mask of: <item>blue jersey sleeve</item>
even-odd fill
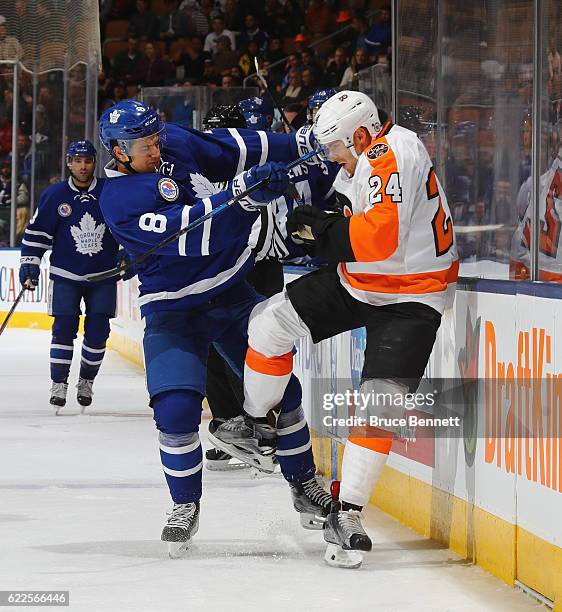
[[[120,178],[109,182],[102,195],[102,210],[114,236],[132,256],[138,256],[224,203],[233,196],[231,188],[201,200],[191,198],[181,185],[160,175],[147,174]],[[246,211],[236,204],[225,209],[219,216],[209,218],[196,228],[158,250],[158,255],[197,257],[214,254],[245,238],[258,214],[254,211]]]
[[[255,130],[230,128],[226,129],[217,129],[207,133],[170,124],[167,128],[167,139],[163,157],[169,151],[176,155],[181,151],[180,158],[192,158],[193,163],[206,178],[213,182],[226,181],[255,165],[261,165],[269,161],[291,162],[312,149],[310,131],[310,127],[291,134],[268,133]]]
[[[46,190],[42,194],[36,211],[26,229],[22,240],[21,253],[21,259],[27,263],[32,263],[39,264],[45,252],[52,247],[57,223],[57,208],[58,204],[54,193],[54,189],[51,187]]]

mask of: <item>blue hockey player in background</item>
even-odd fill
[[[50,402],[58,409],[66,404],[69,373],[73,355],[73,344],[77,334],[83,299],[86,314],[77,397],[79,403],[84,407],[91,404],[93,383],[104,357],[106,344],[110,329],[109,319],[115,316],[116,304],[116,278],[96,283],[87,283],[90,274],[103,272],[113,268],[117,262],[118,245],[105,224],[99,205],[100,194],[105,179],[95,179],[96,150],[90,141],[74,141],[68,148],[66,161],[70,174],[69,180],[48,187],[42,194],[37,210],[23,236],[21,251],[20,283],[33,287],[37,286],[40,272],[40,261],[45,252],[52,247],[48,301],[49,314],[54,317],[50,355],[50,365],[52,385]]]
[[[144,351],[150,400],[159,434],[161,462],[175,506],[161,534],[172,556],[182,555],[198,528],[202,482],[202,451],[198,433],[205,390],[205,363],[211,342],[240,377],[247,347],[248,314],[262,298],[243,280],[255,262],[247,238],[261,206],[282,195],[289,184],[285,165],[271,161],[290,161],[311,150],[309,130],[291,136],[232,129],[216,130],[211,134],[160,123],[158,114],[139,102],[127,99],[107,110],[100,119],[100,139],[115,161],[105,169],[109,178],[101,196],[101,209],[112,232],[133,259],[206,213],[265,178],[269,178],[268,184],[158,251],[138,267],[141,313],[145,320]],[[326,516],[331,498],[316,481],[308,426],[301,427],[300,387],[293,376],[280,407],[278,426],[287,429],[276,449],[282,471],[291,486],[295,508],[301,513]],[[263,445],[275,451],[275,429],[264,421],[252,421],[253,435],[247,447]],[[219,191],[218,182],[228,184]]]

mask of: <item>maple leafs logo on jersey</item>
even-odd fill
[[[91,257],[103,249],[102,241],[104,236],[106,227],[104,223],[97,225],[93,216],[89,213],[85,213],[78,226],[71,226],[70,230],[76,244],[76,248],[77,252]]]
[[[190,179],[192,187],[196,197],[200,199],[207,198],[218,193],[222,190],[220,182],[215,184],[210,181],[204,176],[199,173],[190,173]]]

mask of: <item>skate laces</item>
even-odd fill
[[[324,489],[319,483],[315,477],[311,479],[302,483],[303,488],[307,496],[315,503],[323,507],[328,507],[331,503],[331,495],[327,492]]]
[[[188,528],[195,518],[197,511],[197,507],[196,503],[189,503],[187,504],[174,504],[171,514],[167,522],[167,527],[175,527]]]
[[[93,396],[93,385],[94,381],[86,379],[80,378],[76,386],[80,395],[89,396]]]
[[[362,513],[356,510],[349,510],[347,511],[340,511],[338,514],[338,521],[345,532],[349,534],[362,534],[367,535],[361,523]]]
[[[241,431],[249,429],[247,423],[246,425],[245,419],[243,415],[240,415],[226,421],[220,425],[220,429],[227,431]]]
[[[66,398],[68,384],[63,382],[53,382],[51,389],[51,395],[57,397]]]

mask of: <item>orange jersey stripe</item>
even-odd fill
[[[389,454],[393,442],[394,434],[379,428],[368,426],[362,426],[354,429],[348,438],[350,442],[359,446],[384,454]]]
[[[404,294],[424,294],[438,292],[446,290],[448,284],[457,281],[459,264],[457,259],[448,269],[438,271],[400,275],[357,273],[352,274],[347,271],[346,264],[342,262],[341,267],[344,277],[351,287],[363,291],[370,292]]]
[[[349,231],[351,245],[356,261],[360,262],[379,261],[386,259],[392,255],[398,246],[399,224],[398,206],[386,192],[386,188],[390,177],[398,172],[397,160],[393,151],[388,145],[385,137],[372,140],[371,147],[376,143],[386,145],[389,151],[374,161],[369,160],[372,167],[370,182],[373,188],[370,199],[372,207],[364,213],[353,215],[350,219]]]
[[[290,352],[280,356],[268,357],[256,351],[248,346],[245,362],[250,369],[256,372],[263,374],[275,376],[284,376],[292,373],[293,367],[293,354]]]

